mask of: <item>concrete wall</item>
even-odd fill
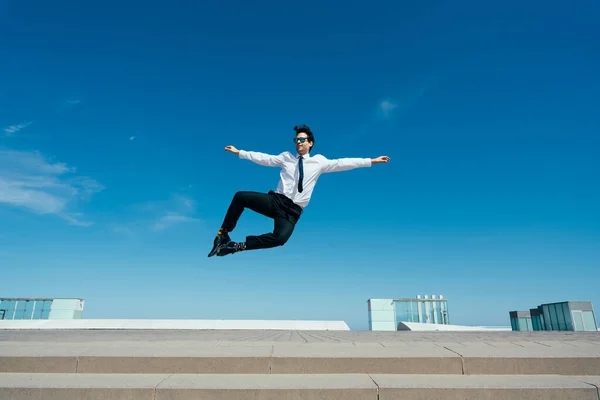
[[[398,330],[403,331],[415,331],[419,332],[436,331],[454,331],[458,332],[465,331],[511,331],[511,327],[501,327],[503,326],[495,327],[473,326],[452,325],[446,324],[416,323],[418,322],[398,322]]]
[[[291,320],[153,320],[131,319],[97,319],[59,320],[6,320],[0,321],[0,330],[4,329],[19,330],[31,329],[35,330],[44,329],[104,329],[117,330],[122,329],[133,330],[137,329],[146,330],[156,329],[167,330],[215,330],[219,329],[234,330],[283,330],[350,331],[349,326],[343,321],[313,321]]]

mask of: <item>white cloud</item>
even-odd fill
[[[81,226],[89,226],[92,222],[84,221],[82,214],[70,211],[76,200],[87,199],[94,194],[104,189],[102,185],[90,178],[81,176],[73,176],[75,169],[68,166],[64,163],[55,163],[48,160],[38,152],[25,152],[0,149],[0,204],[6,204],[24,209],[40,215],[57,215],[72,225]]]
[[[132,136],[128,139],[131,141],[135,139],[137,137],[133,136]]]
[[[168,212],[157,220],[152,226],[152,230],[157,231],[162,231],[173,225],[180,223],[193,222],[200,222],[202,220],[188,216],[175,212]]]
[[[402,116],[409,112],[425,95],[438,81],[438,75],[432,74],[423,79],[418,86],[394,94],[391,98],[383,99],[378,103],[376,115],[376,119],[381,120],[386,120],[392,118],[392,117],[397,118]]]
[[[397,108],[397,104],[392,102],[388,100],[384,100],[380,102],[379,106],[380,110],[383,114],[384,117],[389,117],[392,111],[396,108]]]
[[[151,208],[157,207],[161,210],[160,215],[150,228],[154,231],[162,231],[174,225],[182,223],[201,222],[201,220],[192,216],[196,213],[196,202],[191,198],[180,194],[176,194],[165,204],[150,204]]]
[[[21,130],[26,128],[32,124],[33,123],[29,121],[27,122],[16,125],[12,125],[4,128],[4,131],[7,136],[11,136],[17,133]]]
[[[174,201],[179,204],[179,207],[183,209],[183,211],[191,212],[195,212],[196,208],[196,203],[192,198],[178,194],[174,196]]]
[[[137,238],[149,231],[156,232],[161,232],[181,224],[198,223],[202,223],[203,219],[197,218],[197,206],[196,201],[187,196],[179,194],[172,194],[169,199],[162,201],[153,201],[133,206],[129,214],[136,215],[133,220],[126,221],[122,221],[112,224],[112,231],[117,234],[130,238]]]
[[[60,216],[64,219],[70,224],[75,226],[88,227],[93,225],[93,223],[89,221],[84,221],[77,218],[80,218],[83,214],[79,213],[75,213],[73,214],[60,214]]]
[[[59,112],[64,112],[68,110],[72,109],[78,106],[81,102],[81,100],[77,99],[70,99],[64,100],[66,99],[60,99],[56,107],[56,111]]]

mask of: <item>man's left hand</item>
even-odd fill
[[[372,159],[372,164],[386,163],[390,160],[388,156],[382,156]]]

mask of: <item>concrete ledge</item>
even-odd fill
[[[242,343],[229,343],[223,346],[188,343],[169,344],[127,343],[80,344],[76,343],[49,345],[45,343],[20,343],[17,347],[12,344],[0,344],[0,372],[39,372],[116,373],[161,373],[222,374],[307,373],[326,374],[349,373],[413,373],[462,374],[462,362],[457,354],[438,346],[417,345],[410,347],[384,348],[380,346],[354,346],[346,344],[303,344],[267,346],[262,345],[247,346]]]
[[[231,400],[260,399],[264,400],[299,399],[305,400],[322,399],[373,400],[377,399],[377,388],[368,375],[310,375],[303,376],[285,375],[281,376],[273,375],[124,375],[36,374],[0,374],[0,398],[15,400],[96,400],[100,398],[138,400],[187,400],[208,399]]]
[[[496,343],[492,346],[482,343],[471,343],[464,345],[448,344],[444,347],[453,351],[464,358],[464,374],[550,374],[573,375],[598,375],[600,370],[600,346],[590,344],[578,346],[561,344],[545,345],[537,343],[523,343],[518,345],[508,342],[506,343]]]
[[[347,374],[349,375],[240,375],[221,375],[205,376],[175,375],[167,379],[157,387],[156,400],[186,400],[209,399],[230,400],[258,399],[265,400],[300,399],[304,400],[321,399],[376,400],[377,396],[377,388],[368,375]]]
[[[485,345],[440,345],[417,342],[388,347],[366,343],[355,345],[351,343],[292,343],[271,345],[263,342],[224,342],[160,341],[150,342],[140,341],[43,343],[37,342],[0,342],[0,372],[29,373],[152,373],[176,374],[180,373],[203,374],[303,374],[327,374],[350,373],[395,374],[535,375],[548,374],[573,375],[600,375],[600,347],[592,345],[583,347],[516,346],[500,343],[493,347]]]
[[[556,345],[565,346],[600,346],[600,332],[568,332],[548,331],[526,332],[413,332],[409,331],[401,332],[345,331],[264,330],[216,329],[181,329],[176,324],[170,327],[142,329],[117,328],[113,329],[29,329],[25,330],[1,329],[4,323],[0,320],[0,341],[27,342],[70,342],[93,341],[102,342],[125,341],[161,341],[165,340],[180,341],[216,341],[227,340],[245,342],[250,340],[272,344],[277,342],[320,343],[379,343],[386,346],[390,345],[420,342],[430,344],[448,343],[460,346],[477,343],[492,346],[498,343],[511,344],[515,347],[520,347],[524,344],[540,346],[548,345],[552,347]]]
[[[599,400],[597,388],[592,385],[576,379],[559,376],[453,376],[443,375],[439,376],[423,375],[370,375],[379,388],[379,400],[406,399],[433,400],[465,400],[469,399],[504,400],[512,399],[527,400],[549,399],[562,400]]]
[[[600,373],[600,358],[596,357],[557,357],[535,358],[521,357],[517,358],[505,357],[470,357],[464,359],[464,372],[468,375],[485,374],[506,375],[541,375],[545,374],[574,375],[596,375]]]
[[[459,399],[464,400],[507,400],[514,399],[599,400],[597,387],[576,378],[553,376],[472,376],[427,375],[370,375],[365,374],[333,375],[184,375],[142,374],[138,375],[92,374],[0,374],[0,398],[15,400],[93,400],[100,398],[142,400],[184,400],[209,399],[230,400],[261,399],[266,400],[323,399],[368,400],[412,399],[417,400]],[[600,377],[582,377],[591,381],[600,381]]]
[[[306,373],[310,374],[319,373],[327,374],[350,373],[428,374],[462,374],[462,364],[460,356],[442,347],[420,344],[409,347],[394,347],[390,348],[362,346],[354,347],[343,345],[334,345],[330,344],[319,346],[312,345],[304,346],[274,346],[271,364],[271,371],[275,374],[301,374]]]
[[[72,373],[77,371],[77,357],[8,357],[0,356],[0,373]]]
[[[100,373],[109,374],[115,373],[124,374],[238,374],[269,373],[269,357],[181,357],[177,358],[171,357],[81,357],[77,371],[80,374]]]
[[[64,329],[71,330],[99,330],[193,330],[214,330],[218,329],[231,330],[283,330],[350,331],[349,326],[343,321],[311,321],[289,320],[167,320],[121,319],[81,319],[79,320],[0,320],[0,330],[60,330]]]
[[[156,386],[167,376],[131,375],[93,375],[71,374],[0,374],[0,399],[21,400],[90,400],[103,399],[152,400]]]

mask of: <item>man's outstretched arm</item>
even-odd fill
[[[335,159],[331,160],[323,157],[320,161],[321,165],[321,171],[325,173],[332,172],[337,172],[351,170],[357,168],[365,167],[369,167],[374,164],[385,163],[389,162],[389,156],[381,156],[373,159],[367,158],[343,158]]]
[[[225,151],[229,151],[237,155],[242,159],[248,160],[263,166],[279,166],[283,165],[283,158],[281,154],[276,156],[258,152],[250,151],[239,150],[233,146],[225,146]]]

